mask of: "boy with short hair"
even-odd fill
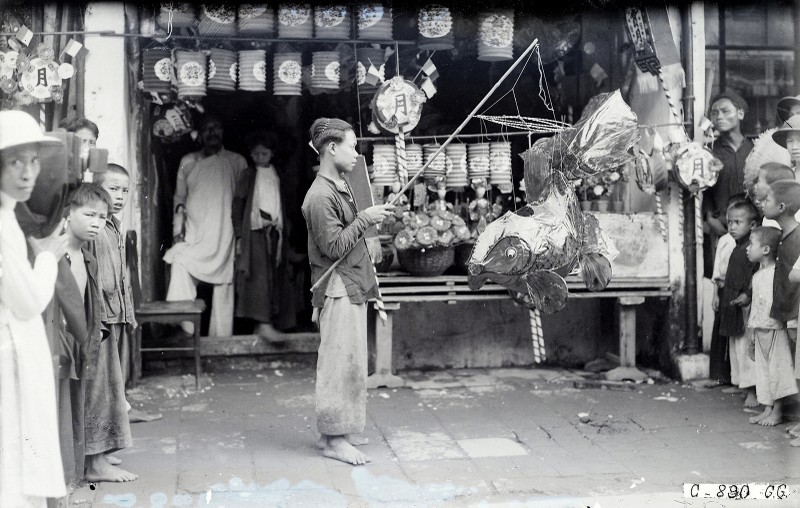
[[[731,204],[727,212],[728,232],[737,243],[731,253],[725,278],[718,304],[720,319],[720,337],[728,337],[728,345],[731,373],[731,384],[748,390],[745,406],[750,407],[757,405],[755,390],[755,366],[746,355],[748,341],[745,335],[746,312],[751,300],[751,282],[753,274],[759,266],[749,261],[746,252],[750,242],[750,231],[757,225],[758,211],[750,201]]]
[[[85,380],[85,479],[90,482],[110,481],[119,482],[135,480],[137,476],[109,463],[104,454],[131,446],[132,442],[124,393],[124,383],[116,343],[106,334],[96,347],[96,352],[86,362],[93,362],[94,375]],[[107,217],[112,208],[110,195],[99,185],[84,183],[76,190],[70,202],[66,233],[68,238],[67,254],[70,260],[70,267],[81,294],[86,295],[90,279],[98,280],[97,263],[89,249],[89,244],[95,240],[105,226]]]
[[[753,185],[752,190],[754,202],[759,209],[763,212],[763,204],[770,185],[776,181],[783,180],[795,180],[795,173],[790,167],[780,163],[770,162],[760,166],[758,175]],[[776,221],[764,217],[762,221],[762,226],[768,226],[780,229]]]
[[[756,368],[756,389],[758,402],[764,406],[764,412],[749,419],[750,423],[766,426],[775,426],[782,422],[782,398],[798,393],[796,383],[792,375],[792,362],[788,335],[784,323],[769,316],[772,304],[772,294],[775,272],[775,260],[781,237],[781,230],[770,227],[758,227],[752,231],[750,245],[747,250],[748,259],[752,262],[759,263],[760,269],[752,278],[752,304],[748,326],[752,336],[752,345]]]
[[[800,304],[800,272],[790,276],[800,256],[800,233],[795,215],[800,209],[800,182],[786,180],[781,180],[771,184],[764,203],[764,213],[767,218],[775,219],[779,224],[782,231],[782,238],[778,248],[773,289],[773,303],[769,316],[785,323],[791,340],[796,340],[798,308]],[[800,439],[796,439],[789,443],[793,446],[800,446]],[[800,429],[796,426],[789,431],[795,435]],[[796,368],[795,377],[799,376]]]

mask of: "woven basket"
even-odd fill
[[[425,249],[409,249],[397,251],[398,261],[402,268],[412,275],[420,277],[429,277],[441,275],[454,263],[454,249],[451,247],[432,247]]]
[[[381,273],[389,271],[394,261],[395,254],[391,242],[385,244],[382,240],[381,244],[382,252],[382,261],[376,264],[375,267],[376,271]]]

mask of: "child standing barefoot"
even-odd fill
[[[349,123],[337,119],[319,118],[310,129],[311,144],[320,157],[320,169],[305,198],[302,208],[308,231],[308,247],[313,283],[317,282],[337,259],[344,258],[332,275],[315,290],[312,298],[315,320],[320,326],[321,342],[318,354],[316,389],[316,409],[318,430],[322,435],[325,456],[355,465],[363,465],[371,459],[353,447],[354,435],[363,432],[366,416],[367,340],[367,300],[378,296],[377,284],[365,241],[359,238],[368,228],[381,222],[393,212],[394,205],[380,205],[358,212],[352,192],[342,175],[352,171],[357,161],[356,137]]]
[[[746,354],[749,341],[745,334],[746,313],[751,301],[751,279],[758,265],[747,260],[746,250],[750,242],[750,231],[757,225],[758,212],[752,202],[747,201],[732,204],[727,211],[728,232],[737,243],[731,253],[719,303],[720,325],[720,335],[729,338],[729,354],[731,370],[731,381],[733,385],[748,391],[745,406],[752,407],[757,405],[755,390],[755,364]]]
[[[787,331],[784,323],[769,317],[772,304],[772,295],[775,271],[775,258],[781,238],[781,230],[770,227],[758,227],[751,232],[751,243],[747,250],[748,259],[752,262],[759,263],[760,269],[753,277],[752,283],[753,301],[748,325],[753,336],[756,368],[756,389],[758,402],[764,406],[764,412],[749,419],[750,423],[771,426],[781,423],[783,415],[782,410],[783,398],[798,392],[792,373],[792,364]]]

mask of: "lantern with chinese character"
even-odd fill
[[[51,60],[46,60],[38,57],[30,60],[29,64],[24,68],[20,74],[19,84],[23,91],[28,93],[31,97],[39,102],[48,102],[53,100],[53,91],[61,90],[61,78],[58,72],[58,63]]]
[[[339,53],[332,51],[322,51],[312,53],[312,63],[311,88],[334,90],[339,90],[340,70]]]
[[[709,151],[698,143],[693,142],[680,147],[677,151],[672,171],[673,175],[680,185],[693,192],[701,191],[716,184],[720,170],[723,168],[722,162]]]
[[[387,131],[397,134],[401,125],[404,132],[409,132],[415,128],[420,119],[423,104],[428,99],[425,95],[416,85],[400,76],[396,76],[382,85],[372,101],[373,118],[376,124]]]
[[[433,4],[425,7],[420,10],[418,18],[419,39],[418,44],[419,48],[425,50],[449,50],[454,48],[454,37],[452,31],[452,17],[449,8],[437,4]]]
[[[143,64],[143,90],[147,92],[167,94],[171,92],[171,86],[174,81],[174,74],[171,54],[171,50],[164,48],[152,48],[144,50],[142,58]]]
[[[235,52],[228,50],[215,48],[210,50],[209,66],[208,71],[208,88],[213,90],[230,91],[235,91],[236,87],[237,73],[237,56]]]
[[[496,10],[482,13],[479,17],[478,54],[478,60],[487,61],[494,61],[511,60],[513,56],[514,18],[514,14],[512,10]]]
[[[293,4],[281,4],[278,9],[278,37],[283,38],[302,38],[300,39],[312,38],[314,25],[312,13],[310,4],[291,3]]]
[[[246,50],[239,52],[239,61],[238,65],[239,75],[239,89],[244,91],[261,92],[266,91],[266,50]]]
[[[236,34],[236,10],[228,6],[208,4],[203,4],[200,9],[198,32],[204,36],[231,36]]]
[[[266,4],[241,4],[238,9],[238,26],[239,34],[254,35],[273,36],[275,27],[275,15],[273,9]]]
[[[393,36],[392,8],[387,5],[380,3],[364,3],[356,6],[357,22],[357,35],[359,39],[366,40],[392,40]]]
[[[206,80],[207,72],[206,57],[205,53],[194,51],[176,51],[175,54],[177,79],[178,83],[178,97],[194,97],[206,95]]]
[[[350,14],[347,5],[323,5],[315,7],[314,13],[315,33],[315,38],[328,39],[350,39]]]
[[[276,53],[274,57],[274,87],[273,91],[274,95],[302,95],[302,66],[301,53],[297,52],[290,52],[288,53]]]

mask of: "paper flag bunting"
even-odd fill
[[[19,29],[15,37],[27,47],[29,45],[33,37],[34,33],[23,24]]]
[[[433,97],[437,91],[437,90],[430,78],[427,78],[420,87],[421,89],[429,99]]]
[[[425,63],[422,68],[422,72],[433,80],[437,79],[434,76],[438,77],[438,73],[437,68],[430,57]]]
[[[365,82],[370,85],[374,86],[383,81],[381,77],[378,69],[371,63],[367,73],[365,77]]]

